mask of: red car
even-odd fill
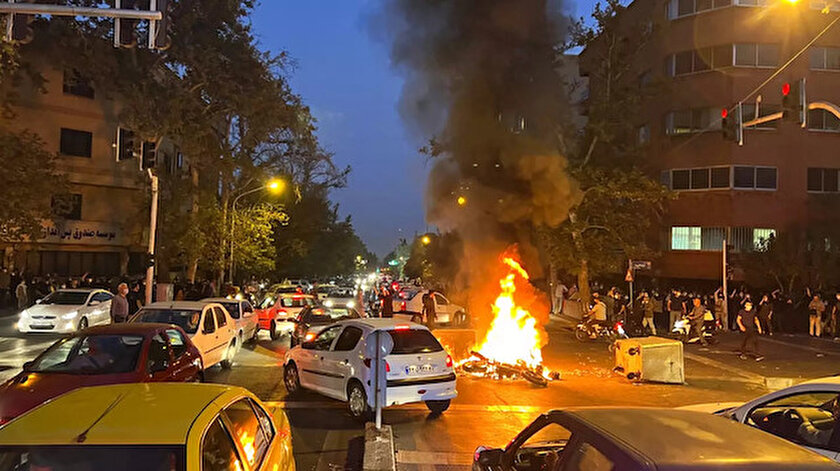
[[[187,335],[180,327],[164,324],[122,323],[90,328],[57,341],[34,360],[24,364],[23,371],[0,386],[0,426],[27,411],[42,403],[79,387],[124,383],[172,381],[176,382],[203,381],[203,367],[200,354]]]
[[[290,334],[294,331],[297,318],[300,313],[304,308],[316,306],[317,302],[315,296],[301,293],[274,293],[266,296],[255,311],[259,315],[260,330],[267,330],[272,340],[275,340],[285,334]]]

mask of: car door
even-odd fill
[[[447,298],[437,292],[434,296],[436,305],[435,310],[438,322],[445,323],[449,322],[450,317],[451,313],[449,312],[450,304]]]
[[[343,399],[346,392],[347,381],[356,373],[355,369],[358,365],[354,365],[354,360],[358,361],[358,355],[354,356],[356,347],[363,335],[363,331],[359,327],[353,326],[346,326],[338,337],[331,350],[324,355],[324,364],[325,370],[335,373],[334,376],[325,377],[324,380],[326,388],[330,390],[332,396]]]
[[[202,314],[201,329],[193,336],[193,341],[201,353],[205,368],[212,366],[219,362],[221,358],[221,354],[216,347],[218,344],[218,336],[214,314],[212,308],[204,307]]]
[[[214,306],[213,309],[216,319],[216,323],[217,343],[216,347],[219,351],[220,361],[224,356],[227,348],[233,338],[236,337],[236,333],[235,324],[226,311],[222,307]]]
[[[320,392],[326,395],[331,396],[327,387],[329,383],[329,377],[339,374],[328,369],[324,361],[333,343],[342,329],[342,326],[336,325],[328,328],[319,333],[311,342],[307,342],[302,345],[301,356],[303,360],[299,373],[301,379],[301,383],[312,389]]]
[[[168,342],[173,359],[170,369],[171,370],[170,381],[184,382],[192,380],[198,376],[199,368],[194,362],[193,358],[188,353],[188,348],[187,339],[177,329],[168,329],[164,332]]]
[[[243,328],[246,340],[252,338],[257,327],[257,323],[253,308],[249,301],[241,301],[240,306],[241,318],[244,325]]]
[[[98,303],[94,306],[91,306],[91,310],[89,316],[92,325],[106,325],[111,323],[110,310],[110,302],[112,298],[112,294],[102,291],[93,294],[91,301],[95,301]]]
[[[775,396],[750,408],[742,419],[744,423],[805,447],[815,452],[837,461],[840,457],[840,405],[840,392],[828,390],[795,391],[783,396]]]
[[[154,335],[149,343],[145,366],[147,375],[149,381],[157,382],[172,381],[172,357],[170,348],[167,339],[161,331]]]

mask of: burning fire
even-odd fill
[[[494,318],[484,339],[474,350],[488,359],[496,362],[514,365],[522,363],[531,368],[541,367],[542,359],[541,348],[543,344],[542,336],[537,321],[525,307],[517,305],[515,297],[517,277],[528,282],[529,276],[517,260],[506,256],[502,261],[508,268],[508,274],[499,281],[501,292],[495,301],[492,307]]]

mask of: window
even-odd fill
[[[736,166],[733,173],[734,175],[734,188],[754,188],[755,184],[755,171],[754,167],[742,167]]]
[[[614,462],[594,446],[586,442],[581,442],[571,453],[566,464],[563,469],[573,471],[611,471],[615,469]]]
[[[834,47],[812,47],[810,51],[810,68],[813,70],[840,70],[840,48]]]
[[[715,167],[710,169],[711,181],[710,188],[730,188],[730,167]]]
[[[775,190],[777,187],[777,169],[770,167],[756,167],[755,172],[755,189],[766,189]]]
[[[660,182],[661,184],[667,188],[671,188],[671,170],[661,171]]]
[[[808,110],[807,125],[809,130],[840,132],[840,120],[832,113],[822,109],[816,109],[812,110]]]
[[[239,309],[241,304],[237,302],[224,302],[222,304],[225,309],[228,313],[233,319],[240,319],[240,313]]]
[[[214,310],[210,309],[205,310],[205,315],[203,325],[203,332],[207,334],[215,332],[215,323],[213,317],[213,311]]]
[[[690,189],[690,170],[674,170],[672,173],[672,190],[686,190]]]
[[[227,318],[226,314],[223,309],[217,308],[219,307],[214,307],[213,309],[215,313],[216,320],[216,324],[218,327],[222,327],[226,325],[227,323]]]
[[[336,351],[353,351],[362,335],[361,329],[351,326],[347,326],[339,337],[334,349]]]
[[[737,189],[754,189],[773,190],[777,189],[777,169],[773,167],[762,167],[740,166],[735,166],[733,173],[733,187]]]
[[[248,317],[247,314],[254,313],[253,308],[249,301],[242,301],[241,304],[241,309],[243,314],[245,314],[245,317]]]
[[[793,394],[758,406],[749,413],[746,423],[772,434],[777,435],[801,445],[825,450],[840,451],[840,441],[832,439],[837,427],[837,411],[840,411],[840,397],[836,391],[811,391]],[[795,411],[791,418],[787,412],[783,416],[780,411]]]
[[[774,67],[778,66],[779,58],[779,46],[775,44],[765,44],[743,43],[741,44],[735,44],[734,51],[735,59],[734,61],[736,66],[753,67]]]
[[[92,133],[90,132],[65,128],[61,128],[60,141],[60,153],[68,156],[85,157],[90,158],[92,155]]]
[[[234,469],[243,469],[243,466],[231,437],[226,430],[219,417],[217,418],[207,431],[202,441],[201,450],[203,471],[226,471]]]
[[[766,241],[775,236],[775,229],[766,229],[754,228],[753,231],[753,244],[754,250],[761,250],[765,245]]]
[[[319,350],[324,351],[329,350],[333,342],[338,335],[342,328],[340,325],[331,327],[321,332],[311,343],[311,348],[315,350]]]
[[[719,8],[730,6],[731,0],[670,0],[666,5],[666,14],[667,18],[672,20],[678,18]]]
[[[180,332],[173,329],[169,329],[165,331],[169,341],[174,357],[177,359],[187,351],[186,341]]]
[[[672,227],[671,232],[671,250],[701,250],[701,227]]]
[[[66,195],[53,196],[51,199],[51,207],[53,216],[60,219],[73,220],[82,220],[82,194],[70,194]]]
[[[238,441],[250,468],[258,469],[268,449],[272,436],[267,434],[249,399],[241,399],[227,407],[224,412],[230,421],[234,440]]]
[[[164,367],[168,368],[170,357],[166,340],[161,334],[153,336],[149,348],[147,363],[147,370],[150,374],[153,372],[155,367]]]
[[[439,306],[444,306],[449,304],[447,299],[443,296],[439,294],[436,294],[435,297],[436,304]]]
[[[691,169],[691,189],[708,189],[710,183],[709,172],[709,168],[700,168],[696,169]]]
[[[712,48],[712,67],[716,69],[718,68],[732,66],[733,48],[731,44],[725,44],[727,45],[716,46]]]
[[[834,193],[838,192],[838,169],[818,168],[807,168],[807,191],[812,192],[830,192]]]
[[[720,110],[714,110],[710,108],[693,108],[695,109],[680,110],[672,111],[666,115],[666,133],[670,135],[676,135],[699,132],[720,127],[720,119],[713,116]]]
[[[394,342],[394,346],[392,350],[392,354],[408,354],[429,353],[443,351],[443,348],[435,337],[428,330],[418,329],[409,329],[405,330],[390,330],[388,331]]]
[[[97,301],[101,303],[107,302],[107,301],[111,300],[113,296],[109,293],[101,292],[100,292],[93,294],[92,301]]]
[[[64,70],[63,81],[63,93],[88,98],[94,98],[95,94],[93,87],[91,85],[89,80],[81,76],[81,75],[76,69]]]

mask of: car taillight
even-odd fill
[[[445,365],[446,363],[446,367],[450,367],[450,369],[453,365],[453,361],[451,356],[449,355],[447,355]]]
[[[372,361],[370,358],[364,358],[363,362],[366,367],[369,368],[371,367]]]
[[[316,336],[316,334],[312,332],[310,332],[305,335],[305,341],[308,341],[306,342],[313,340]]]
[[[391,371],[389,363],[386,360],[385,364],[386,372],[390,372]]]
[[[402,311],[406,311],[407,309],[407,304],[404,300],[400,305],[401,306],[400,309]]]
[[[366,367],[370,368],[372,364],[372,359],[370,358],[364,358],[363,362]],[[385,362],[386,372],[390,372],[391,371],[389,363],[387,361]]]
[[[394,330],[397,331],[403,331],[408,330],[410,329],[410,325],[405,324],[401,324],[394,327]]]

